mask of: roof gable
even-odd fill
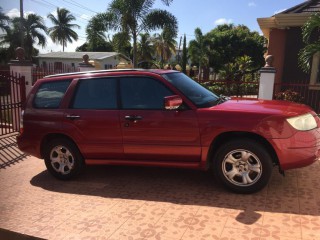
[[[286,10],[276,14],[271,17],[267,18],[258,18],[257,20],[261,30],[266,38],[269,38],[269,36],[271,29],[286,29],[292,27],[302,27],[312,14],[320,12],[320,0],[308,0]]]
[[[280,14],[288,14],[297,13],[295,14],[304,13],[315,13],[320,12],[320,0],[309,0],[302,3],[288,9],[284,11],[279,13]]]

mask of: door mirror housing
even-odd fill
[[[174,95],[170,96],[164,97],[164,101],[165,109],[168,110],[175,110],[177,109],[182,105],[183,101],[181,97],[177,95]]]

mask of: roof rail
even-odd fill
[[[98,73],[112,72],[131,71],[137,71],[146,70],[144,69],[109,69],[107,70],[97,70],[91,71],[77,72],[65,73],[50,75],[45,76],[44,78],[48,78],[62,76],[70,76],[75,75],[88,74],[93,73],[91,74]]]

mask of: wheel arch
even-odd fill
[[[234,139],[238,139],[240,138],[253,140],[257,142],[266,147],[267,150],[270,154],[274,165],[279,165],[279,160],[277,155],[274,149],[270,143],[263,137],[262,136],[255,133],[233,131],[235,132],[228,132],[222,133],[214,138],[210,146],[207,158],[207,168],[211,168],[213,164],[212,164],[214,159],[213,159],[216,153],[220,146],[226,142],[230,141]]]
[[[64,134],[58,133],[50,133],[43,138],[41,142],[40,149],[41,158],[44,158],[45,154],[45,148],[46,144],[47,144],[54,139],[61,138],[66,139],[72,142],[78,149],[81,154],[82,156],[82,154],[79,148],[73,139],[68,136]]]

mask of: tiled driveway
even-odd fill
[[[47,239],[92,239],[96,240],[109,239],[165,239],[169,240],[186,239],[269,239],[285,239],[289,240],[302,239],[320,239],[320,161],[306,168],[286,172],[286,178],[282,177],[275,168],[270,184],[261,192],[249,195],[241,195],[228,192],[216,183],[210,175],[203,172],[189,170],[133,167],[100,166],[88,167],[86,172],[76,180],[64,182],[56,180],[48,174],[42,161],[33,157],[25,157],[11,144],[2,140],[0,158],[0,228],[20,233]],[[8,162],[6,155],[14,156],[14,161]]]

